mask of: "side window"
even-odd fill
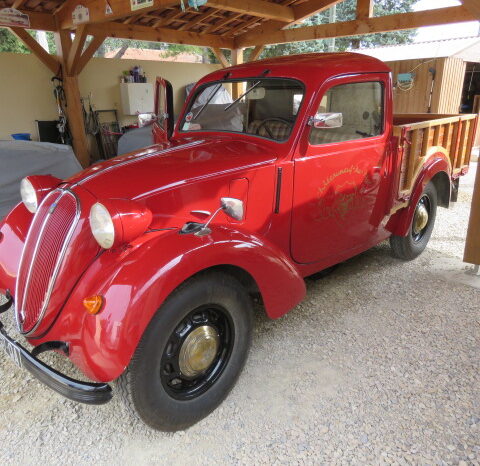
[[[331,128],[318,128],[312,127],[309,137],[310,144],[315,145],[360,139],[381,135],[383,131],[384,112],[383,105],[383,85],[379,82],[361,82],[338,85],[329,89],[322,98],[317,113],[342,113],[343,123],[341,127]]]

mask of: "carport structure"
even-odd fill
[[[193,45],[210,47],[223,66],[229,66],[229,62],[221,49],[231,49],[231,64],[243,63],[243,52],[245,48],[254,47],[249,60],[257,60],[265,45],[271,44],[361,35],[452,23],[465,22],[480,19],[480,0],[463,0],[460,6],[382,16],[373,16],[374,0],[357,0],[356,19],[350,21],[304,27],[300,25],[303,20],[333,6],[343,0],[208,0],[201,6],[191,7],[186,0],[91,0],[0,0],[0,8],[14,8],[28,15],[31,29],[55,32],[58,56],[49,55],[22,27],[10,27],[11,31],[55,74],[63,77],[66,96],[69,125],[72,133],[75,154],[84,167],[89,164],[89,158],[77,77],[106,37],[110,37]],[[476,264],[480,264],[480,182],[477,182],[467,247],[466,261]]]

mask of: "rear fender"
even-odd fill
[[[268,317],[278,318],[296,305],[305,296],[305,284],[297,269],[279,249],[255,236],[222,227],[214,227],[211,235],[200,237],[179,234],[178,230],[144,235],[142,241],[123,251],[106,251],[93,263],[79,282],[56,322],[44,339],[69,341],[72,361],[90,378],[100,381],[108,381],[118,378],[129,363],[138,343],[153,315],[169,295],[183,282],[197,273],[215,266],[226,265],[237,267],[251,275],[261,293]],[[83,298],[95,294],[101,294],[105,300],[104,308],[96,315],[88,315],[82,307]]]
[[[399,211],[391,217],[386,227],[390,231],[395,235],[400,236],[405,236],[409,233],[413,218],[416,206],[426,185],[431,181],[434,183],[437,189],[439,200],[439,205],[448,207],[450,201],[451,183],[451,165],[450,160],[446,152],[443,148],[436,148],[436,152],[427,159],[418,175],[407,207]]]

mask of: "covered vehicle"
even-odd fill
[[[0,181],[0,220],[21,200],[20,192],[18,188],[21,180],[26,176],[32,173],[41,174],[50,174],[62,179],[68,178],[82,169],[71,147],[67,145],[28,141],[0,141]]]
[[[8,299],[2,310],[12,307],[20,333],[36,348],[30,353],[0,327],[0,338],[13,360],[31,371],[44,383],[73,400],[90,403],[104,403],[112,397],[110,382],[115,381],[116,390],[149,426],[166,431],[186,428],[209,414],[229,394],[245,362],[252,337],[253,302],[261,302],[268,316],[276,319],[290,310],[306,296],[304,278],[349,258],[389,238],[395,256],[411,261],[425,249],[433,229],[437,205],[446,206],[455,199],[460,175],[467,173],[476,115],[405,115],[393,118],[391,70],[380,61],[358,54],[343,53],[291,56],[245,64],[212,73],[201,80],[194,89],[174,129],[171,109],[164,109],[166,87],[158,82],[157,120],[152,127],[156,145],[95,165],[66,180],[31,175],[22,181],[23,203],[15,207],[0,226],[0,288]],[[35,356],[51,349],[63,352],[92,382],[74,381],[44,365]],[[213,103],[213,96],[223,88],[232,95],[230,103]]]

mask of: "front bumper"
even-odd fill
[[[96,405],[103,404],[111,400],[112,396],[112,389],[108,384],[102,383],[91,383],[76,380],[62,374],[44,363],[38,359],[31,353],[8,335],[1,321],[0,322],[0,347],[3,347],[7,354],[17,366],[21,367],[27,370],[39,380],[47,386],[65,397],[77,402]],[[6,311],[13,304],[13,299],[9,296],[7,296],[8,301],[0,306],[0,313]]]

